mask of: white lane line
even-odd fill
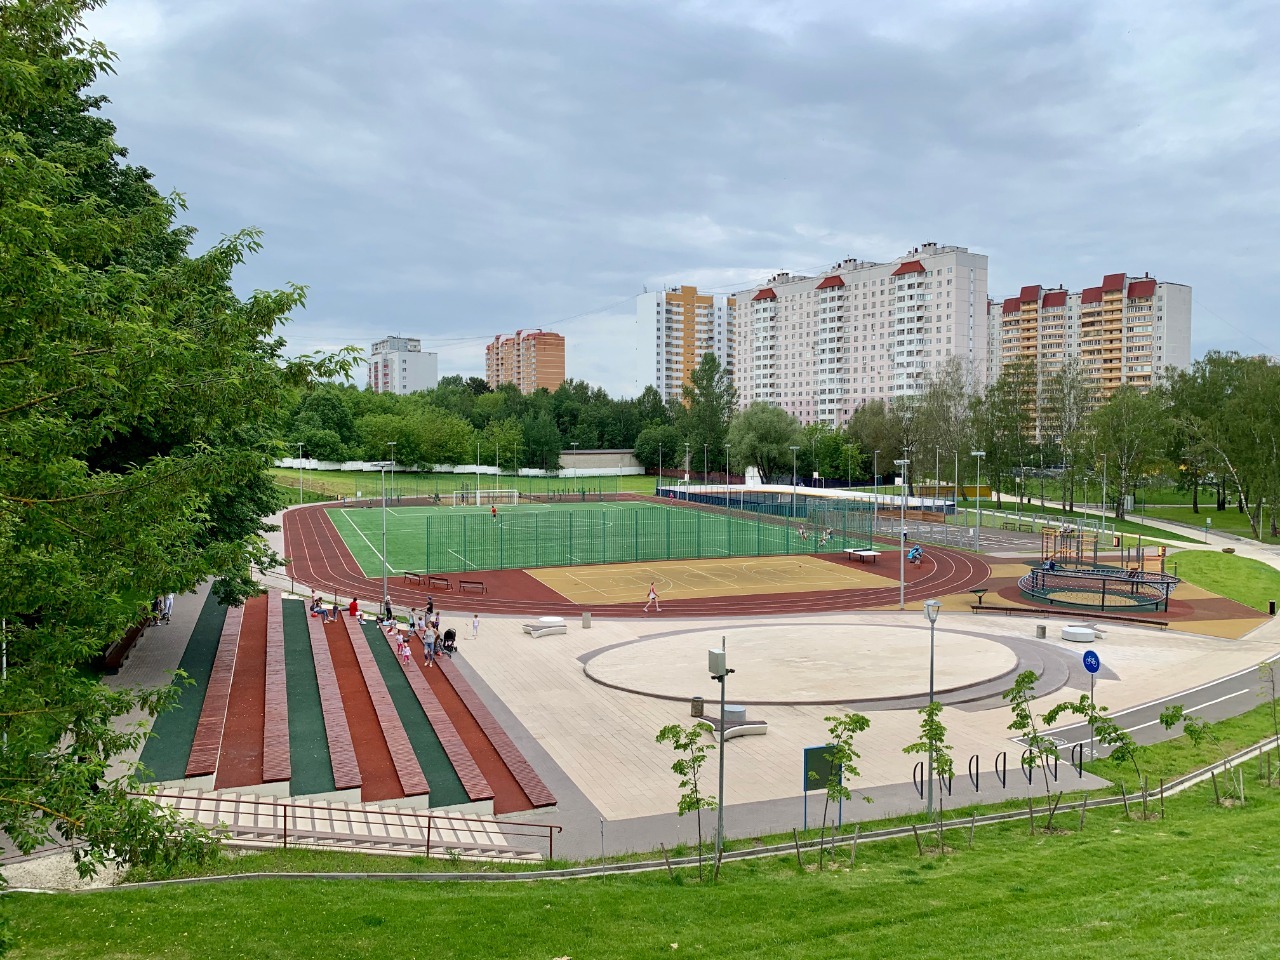
[[[1240,695],[1254,692],[1249,689],[1244,689],[1186,709],[1187,713],[1193,714],[1202,709]],[[1154,725],[1161,722],[1157,719],[1125,729],[1130,733],[1143,728]]]
[[[347,511],[343,510],[341,514],[351,525],[366,543],[373,552],[380,562],[387,563],[382,555],[373,545],[361,529],[351,519]]]
[[[475,568],[475,564],[472,563],[460,554],[453,550],[449,548],[448,552],[452,554],[464,563],[473,568]]]

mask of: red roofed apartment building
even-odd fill
[[[1158,281],[1148,275],[1138,278],[1121,273],[1106,275],[1100,285],[1072,293],[1063,288],[1022,287],[1018,295],[990,305],[992,327],[999,332],[999,365],[1022,359],[1035,363],[1041,385],[1055,374],[1069,358],[1079,357],[1102,400],[1124,384],[1147,390],[1168,367],[1185,368],[1190,365],[1192,292],[1188,285]]]
[[[925,243],[888,264],[846,259],[818,277],[776,274],[768,283],[737,294],[737,354],[734,372],[741,406],[760,401],[786,410],[804,423],[843,424],[857,408],[872,399],[893,400],[922,393],[931,375],[953,357],[961,358],[974,381],[984,382],[988,347],[987,257],[960,247]]]
[[[513,335],[498,335],[485,347],[486,380],[493,390],[505,383],[514,383],[522,394],[531,394],[541,387],[553,392],[565,381],[565,340],[562,335],[539,330],[527,331],[519,330]]]

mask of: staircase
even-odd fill
[[[220,835],[227,844],[260,849],[288,848],[335,849],[398,855],[421,855],[480,861],[519,861],[540,862],[550,855],[549,836],[559,828],[431,812],[385,804],[316,800],[301,802],[234,791],[179,788],[152,795],[152,799]],[[534,846],[547,848],[545,854]]]

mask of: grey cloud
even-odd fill
[[[1145,271],[1191,284],[1209,309],[1196,317],[1196,347],[1280,348],[1257,309],[1278,202],[1274,167],[1277,13],[1263,4],[931,3],[874,7],[844,3],[558,2],[190,3],[114,0],[98,34],[121,54],[120,75],[102,82],[133,160],[155,170],[160,189],[181,188],[206,241],[251,222],[267,229],[267,249],[241,275],[245,286],[309,283],[310,306],[289,331],[301,344],[345,337],[363,345],[391,330],[441,341],[445,370],[480,373],[483,344],[450,341],[556,322],[681,278],[740,282],[780,268],[811,269],[847,256],[887,258],[924,239],[968,245],[991,255],[993,294],[1031,283],[1090,284],[1107,271]],[[570,373],[618,390],[648,368],[649,358],[611,348],[630,315],[617,310],[567,325]]]

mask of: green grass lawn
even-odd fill
[[[542,493],[552,490],[584,488],[607,493],[654,494],[656,477],[641,475],[620,476],[590,476],[563,478],[521,477],[505,475],[496,478],[499,489],[517,489],[524,493]],[[324,471],[304,470],[302,479],[303,491],[318,500],[330,500],[340,496],[354,497],[359,493],[365,498],[381,496],[381,474],[377,471]],[[477,476],[472,474],[397,472],[394,477],[393,491],[403,497],[431,496],[437,494],[448,499],[455,490],[476,488]],[[278,485],[291,492],[290,503],[297,503],[299,478],[297,469],[271,468]],[[481,474],[478,481],[481,488],[494,489],[495,476]]]
[[[542,566],[838,552],[848,546],[868,545],[869,514],[849,514],[855,528],[848,537],[835,534],[819,547],[820,535],[803,524],[768,516],[728,516],[688,507],[643,503],[554,503],[499,507],[496,521],[488,507],[397,507],[388,509],[387,555],[392,574],[407,570],[437,573],[493,569],[537,568]],[[382,575],[382,510],[363,508],[332,508],[327,512],[366,576]]]
[[[1081,833],[1076,815],[1060,817],[1057,834],[1029,836],[1025,820],[978,831],[973,851],[963,830],[948,834],[951,855],[919,857],[912,839],[861,845],[852,870],[843,855],[834,871],[799,870],[792,855],[727,864],[719,884],[698,885],[695,871],[681,870],[675,883],[663,872],[589,880],[493,884],[267,880],[57,896],[15,895],[7,897],[18,958],[378,957],[623,958],[692,955],[711,958],[978,957],[1043,960],[1112,955],[1132,960],[1194,956],[1273,957],[1280,930],[1280,878],[1270,837],[1280,816],[1277,789],[1253,784],[1244,806],[1214,807],[1208,787],[1166,801],[1167,819],[1141,822],[1111,808],[1091,811]]]
[[[1176,575],[1204,589],[1240,602],[1261,611],[1267,611],[1267,600],[1280,600],[1280,571],[1254,559],[1207,550],[1188,550],[1179,552],[1168,561],[1167,566],[1170,572],[1174,572],[1173,564],[1177,564]]]
[[[1240,512],[1233,506],[1223,511],[1215,510],[1211,500],[1208,508],[1202,503],[1200,513],[1193,513],[1190,506],[1166,506],[1149,508],[1146,512],[1148,516],[1164,520],[1180,523],[1203,529],[1206,517],[1211,520],[1210,532],[1226,533],[1254,540],[1253,534],[1246,515]],[[1269,522],[1264,517],[1262,542],[1271,543],[1280,543],[1280,539],[1269,535]]]
[[[1118,521],[1109,515],[1106,522],[1108,531],[1114,530],[1130,537],[1125,544],[1136,544],[1138,535],[1147,540],[1153,538],[1174,542],[1201,542],[1194,535],[1171,532],[1130,519]],[[1050,502],[1043,506],[1037,500],[1021,506],[1021,515],[1025,522],[1033,517],[1051,518],[1055,523],[1059,518],[1096,523],[1098,518],[1096,514],[1088,514],[1076,511],[1064,511]],[[999,509],[993,503],[983,502],[983,527],[999,526],[998,514],[1008,514],[1015,518],[1019,515],[1017,502],[1011,498],[1006,498]],[[976,509],[972,501],[968,505],[962,504],[955,522],[971,526],[976,517]],[[1099,545],[1101,549],[1111,550],[1110,540]]]

